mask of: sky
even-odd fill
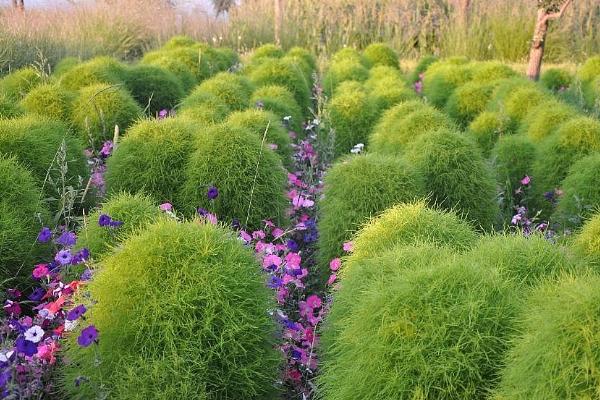
[[[25,7],[54,7],[58,6],[60,7],[71,4],[66,0],[25,0]],[[188,7],[199,6],[207,10],[212,10],[210,0],[179,0],[177,1],[183,5],[181,6]],[[11,4],[11,0],[0,0],[0,7],[7,6]]]

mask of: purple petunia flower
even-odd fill
[[[267,286],[272,289],[276,289],[282,286],[283,284],[283,280],[280,278],[276,276],[272,275],[273,276],[270,276]]]
[[[72,321],[76,320],[82,316],[83,315],[84,315],[87,310],[87,308],[82,304],[80,304],[68,312],[66,319],[70,321]]]
[[[204,217],[208,215],[210,213],[204,208],[201,207],[197,209],[197,214],[198,212],[199,216]]]
[[[61,250],[56,254],[55,259],[60,265],[66,265],[71,263],[72,257],[70,250]]]
[[[101,156],[105,158],[111,155],[111,154],[113,150],[113,142],[109,140],[104,142],[102,147],[99,153],[100,153]]]
[[[98,331],[95,327],[94,325],[90,325],[82,330],[80,335],[77,340],[78,344],[83,347],[87,347],[97,340],[98,336]]]
[[[43,227],[40,231],[38,235],[37,240],[42,243],[46,243],[47,242],[51,239],[52,235],[52,231],[47,227]]]
[[[101,214],[99,217],[98,222],[99,226],[104,227],[109,226],[112,221],[111,217],[106,214]]]
[[[289,239],[286,244],[288,248],[291,252],[298,252],[299,250],[299,246],[296,241],[292,240],[294,239]]]
[[[36,343],[30,341],[25,339],[24,337],[20,336],[16,341],[15,343],[17,351],[26,355],[27,356],[33,356],[37,351],[37,347]]]
[[[210,186],[207,192],[207,195],[208,199],[213,200],[217,198],[219,194],[219,193],[218,189],[214,186]]]
[[[117,228],[123,225],[124,223],[125,222],[114,220],[113,219],[110,223],[110,227],[115,228]]]
[[[56,243],[65,247],[70,247],[74,245],[76,243],[77,239],[75,233],[67,231],[65,233],[64,231],[56,241]]]
[[[93,274],[92,272],[93,271],[88,268],[81,274],[80,279],[80,280],[85,281],[87,281],[91,279]]]
[[[12,374],[10,370],[8,369],[6,369],[0,373],[0,387],[5,387],[10,381],[12,377]]]
[[[44,296],[46,292],[43,288],[39,287],[36,287],[30,295],[28,296],[29,300],[36,302],[39,302]]]

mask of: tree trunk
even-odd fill
[[[274,0],[274,37],[276,45],[281,45],[281,32],[282,26],[283,12],[282,8],[283,8],[282,0]]]
[[[24,0],[18,0],[18,8],[20,11],[24,11],[25,9]]]
[[[543,9],[539,9],[532,44],[530,51],[529,62],[526,74],[528,78],[535,81],[539,80],[546,38],[548,27],[548,23],[547,12]]]

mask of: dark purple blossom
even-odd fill
[[[43,227],[40,231],[38,235],[37,240],[42,243],[46,243],[47,242],[51,239],[52,235],[52,231],[47,227]]]
[[[292,239],[289,239],[286,244],[288,248],[291,252],[298,252],[299,250],[299,246],[297,242]]]
[[[277,276],[271,275],[267,284],[269,288],[274,289],[276,289],[282,286],[283,284],[283,280]]]
[[[77,239],[75,233],[67,231],[65,231],[60,235],[58,239],[56,239],[56,243],[65,247],[70,247],[74,245],[76,243]]]
[[[204,217],[208,215],[210,213],[204,208],[201,207],[197,209],[197,212],[199,216]]]
[[[66,319],[70,321],[73,321],[78,319],[83,315],[84,315],[87,310],[87,308],[82,304],[80,304],[68,312]]]
[[[207,192],[207,195],[208,199],[213,200],[217,198],[219,194],[219,193],[218,189],[214,186],[210,186]]]
[[[46,292],[43,288],[39,287],[36,287],[28,297],[30,301],[38,302],[43,298]]]
[[[87,347],[96,341],[98,337],[98,331],[94,325],[90,325],[82,330],[80,335],[77,340],[78,344],[83,347]]]
[[[92,272],[93,271],[88,268],[81,274],[80,279],[80,280],[85,281],[87,281],[91,279],[93,274]]]
[[[101,214],[99,217],[98,222],[99,226],[104,227],[109,226],[112,221],[111,217],[109,215],[105,214]]]
[[[17,351],[20,353],[22,353],[27,356],[33,356],[37,351],[37,347],[36,343],[30,341],[25,339],[25,338],[21,336],[19,337],[18,337],[15,343]]]

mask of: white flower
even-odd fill
[[[5,353],[0,353],[0,362],[4,362],[4,363],[8,362],[14,353],[14,351],[9,351]]]
[[[24,333],[25,339],[34,343],[37,343],[41,341],[44,335],[44,330],[40,327],[36,325],[35,325],[30,328]]]
[[[66,332],[74,330],[77,326],[78,324],[78,320],[72,320],[74,321],[66,320],[65,319],[64,328]]]

